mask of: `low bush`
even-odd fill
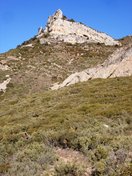
[[[63,163],[59,164],[59,165],[55,167],[55,172],[54,176],[84,176],[84,169],[80,167],[80,166],[73,163]]]

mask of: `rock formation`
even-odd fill
[[[80,23],[76,22],[73,21],[75,20],[70,20],[66,18],[63,14],[61,10],[58,10],[53,16],[49,17],[47,25],[43,32],[42,27],[39,31],[37,38],[41,38],[41,42],[42,44],[42,39],[46,41],[52,40],[54,39],[57,41],[61,41],[74,44],[77,43],[103,43],[106,45],[120,45],[120,43],[108,35],[104,33],[98,32],[95,30]],[[42,37],[44,35],[41,34],[43,34],[46,36],[48,36],[48,40],[46,37],[46,39]],[[43,42],[44,44],[46,43],[44,42]]]
[[[11,79],[12,78],[8,78],[8,79],[3,82],[4,83],[0,83],[0,92],[3,91],[1,92],[5,92],[7,88],[7,85],[10,83]]]
[[[127,46],[116,50],[103,64],[99,65],[98,66],[93,68],[87,69],[81,72],[77,72],[71,75],[65,80],[60,84],[54,84],[54,86],[50,89],[55,90],[56,90],[63,87],[71,85],[76,83],[85,81],[97,78],[109,78],[120,77],[131,76],[132,74],[132,46]]]

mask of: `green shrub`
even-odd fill
[[[84,176],[84,169],[80,167],[80,166],[73,163],[61,163],[63,164],[59,164],[59,165],[55,167],[55,176]]]
[[[75,21],[74,19],[68,19],[68,21],[72,22],[76,22]]]
[[[100,160],[100,161],[96,163],[95,170],[93,173],[94,176],[101,176],[105,175],[106,167],[106,165],[105,160]]]
[[[95,151],[95,155],[97,159],[97,161],[102,159],[106,159],[108,155],[109,150],[108,150],[106,146],[102,146],[101,145],[97,146],[97,147]]]
[[[12,164],[11,168],[8,172],[12,175],[18,175],[18,176],[22,174],[25,175],[26,173],[30,175],[36,175],[34,176],[40,175],[40,173],[44,170],[45,170],[48,165],[52,165],[56,159],[56,157],[54,153],[50,147],[43,145],[45,144],[40,144],[36,142],[32,143],[34,144],[29,144],[26,148],[21,151],[20,151],[17,153],[15,158],[16,158]]]

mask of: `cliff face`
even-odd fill
[[[103,43],[106,45],[120,45],[120,43],[108,35],[104,33],[98,32],[95,30],[80,23],[76,22],[73,20],[68,20],[63,14],[61,10],[58,10],[53,16],[49,17],[47,25],[44,31],[44,34],[49,35],[49,39],[50,38],[57,40],[74,44],[77,43]],[[40,36],[41,37],[40,31],[39,30],[38,37]]]

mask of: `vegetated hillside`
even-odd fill
[[[130,176],[132,172],[131,158],[132,154],[131,148],[132,144],[132,133],[131,129],[132,121],[132,77],[128,77],[124,78],[116,78],[91,80],[87,82],[78,84],[56,91],[49,91],[42,93],[37,93],[22,97],[17,96],[17,92],[14,92],[14,96],[9,100],[7,96],[11,90],[10,87],[3,97],[0,103],[0,172],[2,176],[17,176],[24,175],[33,176],[47,175],[62,176],[69,175],[74,176],[97,175],[99,176],[104,175],[113,176],[111,175]],[[77,159],[73,159],[74,154],[79,158]],[[82,154],[85,159],[81,162]],[[80,158],[80,163],[77,162]],[[75,151],[79,151],[76,154]]]
[[[70,75],[76,72],[80,72],[85,69],[92,68],[104,63],[109,66],[112,60],[106,60],[113,52],[117,52],[116,60],[112,59],[113,61],[125,59],[125,53],[121,52],[124,48],[128,49],[128,45],[132,43],[132,37],[130,36],[124,38],[117,41],[104,33],[98,32],[86,26],[67,19],[60,9],[53,16],[49,18],[45,29],[41,28],[36,36],[20,45],[18,47],[0,55],[0,176],[128,176],[132,175],[132,149],[131,151],[132,142],[132,76],[128,77],[90,80],[84,83],[80,83],[55,91],[49,90],[54,83],[61,82]],[[118,51],[120,53],[118,58]]]
[[[10,75],[11,81],[12,90],[16,91],[21,89],[23,93],[26,92],[26,93],[47,90],[52,84],[56,82],[60,82],[68,76],[73,73],[77,71],[81,71],[86,68],[91,67],[103,62],[118,46],[106,46],[103,44],[76,44],[74,45],[66,43],[61,42],[57,43],[52,43],[44,45],[40,44],[38,39],[34,38],[24,43],[15,49],[11,50],[8,52],[0,55],[0,63],[3,63],[8,66],[10,70],[5,70],[7,71],[0,70],[0,82],[6,79],[6,75]],[[25,46],[32,43],[32,47]]]
[[[47,175],[60,176],[70,175],[73,176],[97,176],[106,175],[111,176],[116,175],[127,176],[131,175],[132,171],[131,161],[132,153],[131,149],[132,143],[131,117],[132,115],[132,77],[107,79],[106,80],[98,79],[78,84],[56,91],[48,90],[54,82],[60,82],[72,73],[92,67],[102,63],[120,46],[106,46],[103,44],[70,44],[61,42],[40,44],[40,40],[35,37],[30,40],[25,42],[16,48],[0,55],[0,83],[8,78],[12,78],[5,93],[0,92],[0,175],[5,176],[49,176]],[[131,42],[131,37],[127,37],[119,41],[125,46]]]

